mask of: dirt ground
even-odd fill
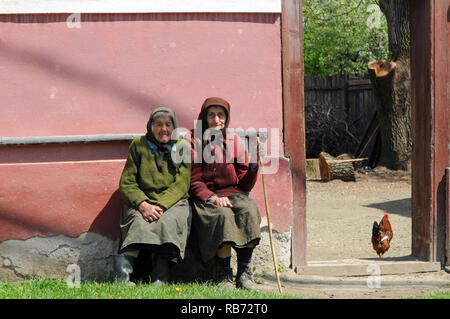
[[[371,230],[374,221],[380,222],[384,212],[388,212],[394,235],[389,251],[385,254],[385,258],[409,258],[411,251],[411,172],[391,171],[382,167],[372,169],[359,169],[355,182],[346,182],[335,180],[327,182],[312,180],[307,180],[307,262],[316,261],[378,258],[371,245]],[[304,298],[398,298],[425,295],[438,291],[450,291],[450,274],[443,271],[439,272],[381,276],[380,288],[369,288],[367,284],[368,277],[339,277],[301,276],[290,270],[286,270],[281,273],[284,293]],[[260,279],[262,290],[278,291],[274,276],[267,275]]]
[[[377,168],[373,170],[366,170],[356,174],[356,182],[344,182],[340,180],[333,180],[328,182],[316,181],[307,181],[307,261],[361,258],[372,258],[377,256],[371,245],[371,232],[374,220],[379,222],[383,216],[384,211],[388,212],[394,235],[390,248],[384,257],[398,257],[410,255],[411,251],[411,176],[409,172],[399,171],[393,171],[383,168]]]

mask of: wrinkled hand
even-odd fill
[[[210,202],[217,206],[222,207],[232,207],[232,205],[228,197],[220,197],[216,195],[214,195],[209,199],[209,203]]]
[[[145,201],[139,205],[138,209],[141,213],[144,219],[145,220],[150,223],[159,219],[163,215],[164,211],[164,209],[159,206],[155,205],[153,205]]]

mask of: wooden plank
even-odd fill
[[[432,123],[431,86],[429,82],[432,76],[431,63],[432,48],[431,39],[432,30],[431,25],[431,1],[412,0],[411,5],[411,21],[415,21],[411,25],[411,85],[412,101],[411,118],[413,141],[412,168],[412,255],[429,260],[434,260],[432,244],[433,222],[431,214],[432,210],[432,176],[431,141]]]
[[[434,231],[435,240],[436,261],[444,262],[445,258],[445,232],[446,213],[445,171],[446,167],[450,166],[450,152],[449,148],[450,142],[450,112],[449,108],[450,102],[450,96],[448,88],[450,87],[449,60],[449,51],[450,45],[448,42],[450,18],[449,14],[450,0],[434,0],[434,10],[433,14],[434,20],[434,52],[433,56],[434,60],[434,78],[432,82],[434,93],[434,111],[433,151],[434,162],[433,165],[433,214],[435,221]]]
[[[329,163],[345,163],[349,162],[353,163],[354,162],[358,162],[363,161],[369,159],[367,158],[357,158],[353,159],[344,159],[346,160],[334,159],[328,160]]]
[[[447,167],[446,170],[446,266],[450,268],[450,167]]]
[[[348,88],[349,91],[360,91],[369,90],[373,90],[373,86],[370,84],[364,84],[360,85],[356,85],[350,86]]]
[[[306,178],[309,180],[316,180],[321,179],[320,168],[319,163],[319,159],[315,158],[313,159],[306,159]]]
[[[369,85],[371,86],[372,84],[370,80],[370,79],[362,79],[357,80],[347,80],[348,86],[360,86]]]
[[[305,160],[304,93],[303,39],[302,20],[302,0],[282,0],[282,9],[283,79],[284,123],[286,156],[289,157],[291,162],[293,198],[292,221],[292,265],[294,269],[298,266],[306,265],[306,183]]]
[[[450,4],[450,0],[411,0],[411,7],[411,68],[413,145],[412,168],[412,251],[414,255],[432,261],[443,261],[445,257],[445,196],[444,179],[445,167],[449,166],[450,156],[448,148],[449,142],[448,126],[450,113],[448,107],[450,101],[447,92],[447,87],[449,82],[448,61],[448,30],[447,11]]]

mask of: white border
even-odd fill
[[[254,13],[281,13],[281,0],[0,0],[0,14],[22,14],[45,13],[185,13],[209,13],[222,12],[227,13],[231,12]]]

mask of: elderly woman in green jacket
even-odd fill
[[[152,251],[152,265],[151,278],[153,283],[160,284],[167,282],[169,278],[169,266],[183,258],[190,226],[191,210],[188,202],[191,171],[189,144],[183,139],[171,135],[177,127],[176,115],[172,109],[162,107],[153,110],[147,125],[147,134],[132,141],[130,146],[127,160],[120,179],[120,190],[125,202],[120,221],[121,239],[119,253],[115,258],[116,281],[130,283],[130,275],[133,271],[135,260],[140,250],[145,249]],[[188,155],[186,161],[179,161],[184,149]]]

